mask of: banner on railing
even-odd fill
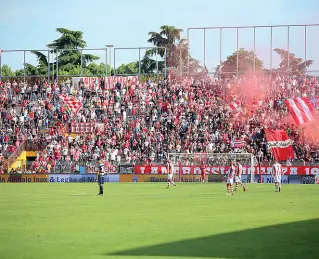
[[[97,83],[99,86],[100,84],[100,78],[96,77],[72,77],[72,84],[73,88],[79,88],[80,83],[87,87],[92,87]]]
[[[315,175],[319,174],[319,166],[283,166],[282,168],[284,175]],[[139,166],[139,165],[134,167],[134,174],[167,174],[167,166],[155,166],[145,165]],[[219,174],[223,175],[227,173],[229,166],[207,166],[205,170],[205,174]],[[200,166],[182,166],[181,169],[182,170],[181,175],[197,175],[201,174]],[[254,169],[254,174],[263,174],[270,175],[272,172],[272,166],[262,166],[260,167],[256,166],[252,168]],[[251,166],[243,166],[243,174],[251,174]],[[179,174],[179,167],[174,167],[174,174]]]
[[[131,85],[139,83],[138,82],[138,76],[111,76],[109,77],[101,77],[103,78],[95,77],[72,77],[72,84],[73,88],[78,88],[81,83],[85,86],[93,89],[96,84],[99,88],[100,86],[100,82],[102,78],[107,82],[107,84],[106,88],[109,88],[109,86],[113,86],[111,88],[117,83],[125,84],[130,83]]]
[[[117,83],[125,84],[130,83],[131,85],[136,84],[137,84],[138,80],[138,76],[112,76],[107,78],[109,79],[107,80],[108,84],[109,85],[111,86]]]
[[[58,160],[55,164],[51,172],[57,174],[71,173],[71,174],[77,171],[78,171],[79,167],[83,167],[82,171],[80,168],[80,173],[83,174],[95,174],[98,170],[98,163],[95,161],[85,162],[87,163],[79,162],[73,162],[61,160]],[[104,172],[107,174],[117,174],[118,172],[118,167],[106,161],[104,161]]]
[[[118,173],[118,167],[107,162],[104,162],[104,172],[107,174],[114,174]],[[89,174],[93,173],[95,174],[98,170],[98,164],[94,162],[87,162],[85,166],[85,172]]]

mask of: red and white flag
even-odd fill
[[[241,110],[240,106],[235,102],[232,102],[228,104],[227,108],[231,111],[235,113],[238,112],[242,111]]]
[[[0,57],[4,51],[5,50],[0,50]]]
[[[270,148],[274,157],[279,161],[281,161],[294,158],[294,152],[292,146],[292,141],[288,136],[285,130],[267,130],[265,129],[266,138],[268,143],[268,148]]]
[[[307,98],[291,98],[293,99],[289,99],[285,100],[285,104],[286,104],[291,114],[298,125],[301,125],[308,122],[313,120],[315,112],[315,111]]]
[[[76,114],[81,110],[82,106],[81,102],[74,97],[73,96],[69,96],[59,95],[60,100],[74,113]]]

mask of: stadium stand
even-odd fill
[[[117,83],[107,88],[103,80],[94,82],[90,85],[85,85],[81,80],[77,85],[68,80],[60,84],[39,81],[32,84],[19,82],[14,80],[2,83],[0,90],[1,119],[0,124],[0,172],[6,172],[6,163],[23,144],[25,149],[39,151],[35,160],[30,167],[20,169],[30,173],[73,172],[79,171],[80,165],[85,165],[88,172],[97,159],[101,158],[111,165],[149,163],[162,163],[166,158],[165,154],[178,152],[189,153],[203,152],[226,153],[252,153],[258,157],[262,163],[269,164],[273,158],[267,147],[263,128],[285,129],[294,142],[293,146],[296,158],[286,163],[318,164],[319,151],[317,142],[305,135],[303,128],[296,126],[289,118],[287,108],[284,103],[285,99],[293,97],[306,97],[313,98],[319,95],[319,85],[317,77],[291,77],[277,76],[272,78],[268,76],[252,77],[244,76],[238,79],[213,77],[202,75],[201,77],[154,81],[148,80],[144,83]],[[75,97],[83,105],[77,116],[58,99],[61,94]],[[248,96],[245,88],[257,85],[261,94]],[[70,131],[77,134],[66,134]]]

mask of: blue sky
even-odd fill
[[[88,1],[84,0],[56,0],[52,1],[42,0],[0,0],[1,5],[0,14],[0,49],[45,49],[47,45],[60,35],[55,32],[55,28],[60,27],[83,31],[88,48],[100,48],[107,44],[113,44],[117,47],[131,47],[150,46],[147,42],[149,31],[158,31],[160,26],[165,24],[184,29],[183,37],[186,37],[187,28],[192,27],[225,26],[267,25],[284,24],[310,24],[319,23],[319,0],[313,0],[239,0],[225,0],[221,1],[207,0],[188,1],[174,0],[149,1],[143,0],[123,0],[119,1],[97,0]],[[219,31],[206,31],[206,64],[210,71],[219,61]],[[264,61],[266,66],[269,66],[270,29],[257,29],[256,34],[257,53]],[[319,69],[319,55],[315,48],[318,44],[319,28],[308,28],[307,39],[307,58],[316,60],[312,69]],[[304,28],[290,28],[290,50],[303,58],[304,55]],[[203,31],[191,31],[190,36],[190,50],[192,55],[203,62]],[[228,30],[223,33],[223,42],[222,59],[236,50],[236,30]],[[16,69],[22,67],[23,59],[23,53],[3,53],[2,63],[6,63]],[[273,30],[273,47],[286,48],[287,44],[287,29],[279,28]],[[253,49],[253,30],[240,30],[239,46],[248,49]],[[117,64],[138,59],[138,51],[117,51]],[[26,53],[27,63],[35,63],[35,59],[31,54]],[[277,55],[273,53],[273,66],[278,65]],[[104,53],[100,51],[93,52],[89,52],[98,55],[104,58]]]

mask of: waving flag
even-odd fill
[[[286,104],[291,114],[298,125],[301,125],[308,122],[313,120],[315,112],[312,105],[310,103],[307,98],[291,98],[293,99],[289,99],[285,100],[285,104]]]
[[[0,57],[4,51],[5,50],[0,50]]]
[[[235,113],[238,112],[242,111],[241,110],[241,108],[236,102],[232,102],[227,105],[228,110],[229,110]]]
[[[292,141],[288,136],[285,130],[266,130],[265,128],[265,133],[268,144],[268,148],[270,148],[274,157],[279,161],[281,161],[289,159],[294,158],[294,154],[292,146]]]
[[[76,114],[81,110],[82,106],[81,102],[74,97],[73,96],[69,96],[59,95],[60,100],[74,113]]]

